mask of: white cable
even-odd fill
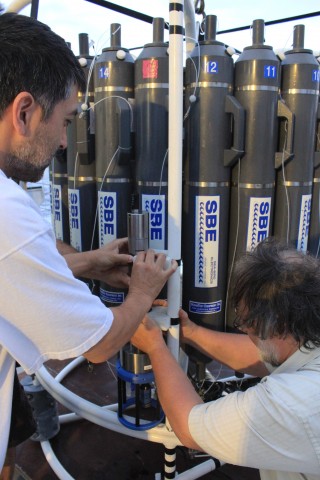
[[[120,150],[121,148],[118,146],[108,165],[103,177],[99,191],[100,192],[101,192],[104,182],[110,167],[114,160],[117,154]],[[95,232],[97,220],[98,213],[99,207],[98,202],[97,205],[95,215],[93,231],[92,235],[90,251],[91,250],[93,249],[93,245]]]
[[[320,234],[319,236],[318,245],[315,257],[318,258],[320,249]],[[320,204],[320,191],[319,189],[318,196],[318,208]],[[320,223],[320,210],[319,208],[318,215],[318,226]]]
[[[74,476],[73,478],[64,468],[57,458],[53,450],[49,441],[42,441],[40,444],[46,459],[52,469],[56,474],[60,480],[74,480]]]
[[[36,375],[43,387],[60,403],[70,410],[91,422],[113,431],[144,440],[148,440],[157,443],[164,443],[174,448],[181,443],[173,432],[169,432],[162,424],[145,431],[131,430],[121,424],[119,420],[116,412],[104,409],[82,398],[70,391],[55,380],[48,372],[44,366],[37,371]],[[129,417],[133,423],[134,418]]]
[[[196,66],[194,61],[192,57],[189,55],[188,57],[194,66],[196,74],[196,80],[194,90],[192,95],[190,96],[189,101],[189,106],[184,116],[183,121],[183,122],[188,118],[192,105],[196,102],[193,100],[191,100],[191,97],[194,96],[196,100],[196,89],[198,88],[200,72],[200,46],[198,42],[193,39],[196,43],[194,44],[197,46],[198,50],[198,67]]]
[[[194,480],[200,478],[206,474],[215,470],[216,469],[216,465],[214,461],[215,460],[210,459],[190,469],[175,476],[175,480]],[[220,465],[224,464],[225,463],[219,461]]]
[[[94,110],[94,107],[103,101],[110,100],[108,99],[118,98],[126,102],[128,105],[130,109],[131,116],[130,117],[130,126],[131,132],[133,129],[133,113],[132,106],[129,101],[125,98],[117,95],[111,95],[113,96],[108,96],[101,99],[88,108],[86,108],[86,112],[87,112],[92,109]]]
[[[168,154],[168,149],[167,149],[164,156],[161,169],[160,177],[159,196],[161,195],[162,182],[164,166],[166,162]]]
[[[98,48],[102,38],[104,36],[105,32],[103,32],[101,36],[99,38],[97,42],[97,48],[95,49],[93,44],[92,46],[95,52],[95,54],[90,65],[89,71],[88,74],[86,90],[85,95],[85,99],[83,104],[81,107],[83,111],[84,111],[88,109],[84,107],[87,107],[89,91],[89,86],[94,66],[99,53],[99,48]],[[115,35],[121,27],[119,26],[116,31],[111,34]],[[109,41],[111,37],[112,36],[109,36]]]
[[[76,178],[77,168],[79,167],[78,163],[79,165],[79,152],[77,151],[75,160],[74,169],[74,185],[73,187],[75,191],[76,188]]]
[[[285,123],[285,134],[283,150],[282,155],[282,164],[281,162],[282,168],[282,172],[283,182],[285,190],[287,207],[287,230],[286,239],[287,245],[289,242],[290,220],[290,204],[288,190],[286,183],[285,171],[284,158],[286,152],[287,134],[287,120]]]
[[[238,189],[237,194],[238,198],[237,213],[237,223],[235,240],[235,244],[233,253],[232,258],[227,285],[227,288],[225,304],[225,329],[226,331],[227,323],[227,310],[229,298],[229,291],[231,283],[231,279],[232,273],[234,266],[236,254],[237,245],[238,241],[239,230],[240,218],[240,202],[241,198],[240,193],[240,182],[241,164],[241,160],[239,157],[238,164]]]

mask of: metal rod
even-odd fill
[[[35,19],[39,18],[38,17],[39,1],[39,0],[32,0],[31,5],[31,10],[30,17],[31,17]]]
[[[265,22],[265,26],[271,25],[275,25],[280,23],[284,23],[303,19],[310,18],[317,16],[320,16],[320,11],[316,11],[318,12],[315,12],[289,17],[276,20],[268,21]],[[245,30],[253,28],[252,27],[252,25],[245,25],[247,26],[238,27],[231,29],[224,30],[217,32],[217,35],[222,34],[236,32]]]

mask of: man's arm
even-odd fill
[[[98,249],[84,252],[79,252],[71,246],[59,240],[56,241],[56,245],[59,252],[65,259],[68,265],[75,277],[80,277],[95,280],[103,281],[114,287],[125,288],[129,287],[130,279],[128,272],[128,266],[132,264],[133,258],[127,251],[128,243],[127,238],[121,238],[111,242]]]
[[[198,450],[202,449],[195,443],[190,434],[188,424],[189,413],[194,406],[203,403],[202,399],[195,391],[193,386],[167,347],[163,338],[161,331],[155,322],[146,316],[139,326],[131,340],[136,347],[148,354],[151,362],[157,388],[157,393],[162,407],[175,433],[184,446]]]
[[[205,354],[219,362],[236,371],[256,376],[262,377],[270,373],[260,358],[259,351],[247,335],[220,332],[199,326],[190,320],[187,314],[184,310],[180,310],[179,314],[181,323],[181,341],[191,345]]]
[[[161,331],[155,322],[146,316],[136,331],[131,340],[134,345],[149,356],[154,373],[158,396],[163,409],[176,435],[184,445],[190,448],[200,449],[191,436],[188,424],[189,415],[193,407],[203,402],[191,383],[165,344]],[[181,329],[184,333],[183,338],[189,342],[192,336],[192,345],[198,345],[203,342],[205,347],[200,350],[219,360],[232,368],[242,371],[244,370],[253,372],[257,375],[269,373],[260,360],[256,348],[248,337],[244,335],[215,332],[197,326],[189,320],[186,312],[180,311],[180,317],[182,324]]]

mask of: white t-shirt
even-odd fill
[[[201,448],[213,456],[228,463],[260,469],[261,480],[320,480],[320,348],[309,350],[303,349],[297,351],[257,385],[244,392],[236,392],[212,402],[194,407],[189,414],[189,427],[191,435]]]
[[[18,185],[6,177],[0,169],[0,430],[1,434],[0,445],[0,472],[2,467],[6,451],[10,424],[13,380],[15,361],[19,363],[28,374],[35,373],[47,359],[65,359],[79,356],[96,344],[109,330],[113,320],[112,312],[104,306],[98,297],[92,295],[86,284],[74,278],[64,259],[56,249],[56,242],[51,225],[42,218],[39,209],[27,193]]]

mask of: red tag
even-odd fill
[[[158,60],[156,59],[150,59],[146,60],[143,60],[142,71],[143,78],[157,78],[158,76]]]

